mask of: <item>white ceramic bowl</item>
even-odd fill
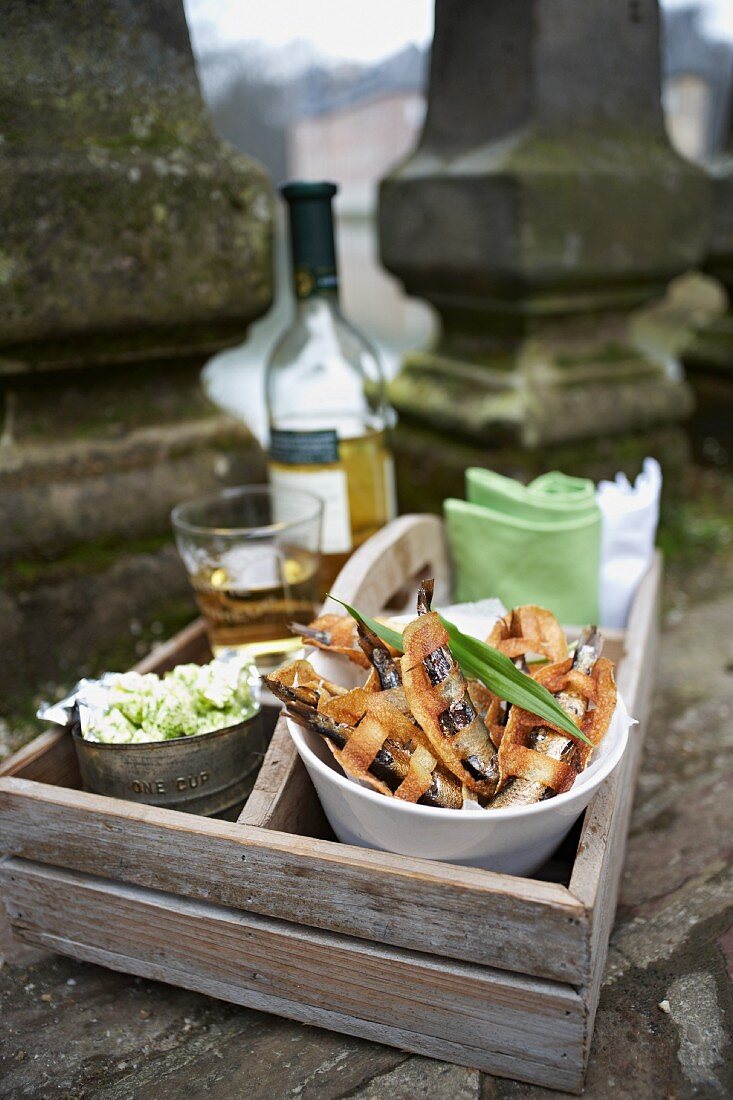
[[[557,848],[599,788],[618,764],[626,747],[630,720],[620,698],[609,729],[590,763],[569,791],[531,806],[517,808],[449,810],[411,804],[376,793],[345,777],[322,738],[288,720],[290,735],[314,785],[327,818],[337,838],[344,843],[401,854],[478,867],[514,875],[528,875],[539,869]],[[343,673],[343,662],[320,653],[313,661],[323,675],[337,679],[339,670]]]

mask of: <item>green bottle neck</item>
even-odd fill
[[[304,301],[316,296],[324,296],[334,301],[338,300],[338,278],[332,206],[331,201],[337,189],[332,183],[303,183],[295,182],[282,186],[281,192],[289,207],[290,238],[294,288],[297,300]]]

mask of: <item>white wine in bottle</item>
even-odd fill
[[[337,189],[333,183],[286,183],[281,192],[288,204],[296,307],[293,322],[282,334],[271,353],[266,372],[266,396],[270,428],[269,475],[273,489],[304,488],[320,496],[325,504],[322,540],[324,588],[329,586],[350,552],[395,515],[394,476],[388,437],[389,412],[385,402],[383,373],[377,355],[365,338],[345,319],[340,310],[331,201]]]

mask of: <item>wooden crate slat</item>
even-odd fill
[[[20,776],[28,780],[59,785],[66,787],[79,788],[81,783],[77,759],[71,736],[65,728],[55,727],[43,733],[5,760],[0,765],[0,776]]]
[[[208,899],[232,907],[394,945],[579,984],[589,977],[588,911],[560,885],[442,864],[198,817],[13,778],[0,779],[0,815],[2,819],[2,849],[10,854],[194,898]]]
[[[591,980],[583,991],[587,1006],[589,1032],[591,1036],[599,1000],[610,935],[613,924],[625,854],[626,840],[645,734],[651,710],[658,639],[657,625],[662,572],[661,555],[657,554],[638,591],[630,619],[624,660],[619,669],[619,689],[639,724],[630,731],[630,742],[618,768],[601,789],[587,812],[570,883],[570,891],[589,908],[591,924],[590,946],[592,959]]]
[[[298,755],[287,728],[286,720],[281,716],[278,720],[257,780],[238,818],[239,823],[303,836],[328,837],[332,834],[324,813],[307,772]]]
[[[493,1075],[544,1086],[575,1094],[582,1093],[584,1073],[569,1061],[559,1068],[534,1063],[526,1053],[518,1057],[483,1047],[477,1050],[433,1037],[427,1037],[395,1026],[350,1018],[338,1012],[313,1009],[308,1005],[246,990],[227,981],[214,980],[201,969],[185,965],[177,970],[164,971],[155,962],[141,961],[137,956],[92,947],[87,943],[45,933],[22,937],[27,942],[57,953],[151,980],[167,981],[171,984],[252,1009],[268,1012],[306,1024],[392,1046],[405,1051],[486,1071]]]
[[[594,877],[577,888],[582,900],[588,898],[591,917],[591,933],[590,944],[593,961],[591,981],[585,993],[588,1010],[589,1026],[592,1030],[598,1004],[607,955],[609,938],[613,925],[625,855],[626,841],[643,746],[643,738],[650,716],[654,683],[653,670],[655,666],[658,644],[658,632],[651,631],[645,652],[646,674],[640,681],[636,697],[636,715],[639,721],[639,732],[632,731],[633,740],[617,775],[610,778],[598,808],[599,838],[603,850]]]
[[[328,1026],[333,1004],[339,1005],[338,1030],[364,1035],[364,1025],[380,1027],[380,1039],[412,1050],[418,1037],[422,1051],[439,1057],[435,1041],[449,1043],[463,1051],[462,1061],[495,1072],[516,1073],[523,1058],[531,1062],[532,1078],[546,1073],[548,1083],[577,1086],[577,1074],[566,1070],[581,1058],[585,1033],[583,1000],[573,989],[556,983],[522,980],[485,968],[444,961],[324,933],[134,887],[116,887],[95,877],[54,870],[23,861],[7,860],[0,869],[0,878],[6,886],[8,911],[17,932],[28,942],[47,942],[48,935],[102,951],[134,958],[156,967],[155,977],[201,989],[200,979],[229,988],[227,998],[267,1010],[269,997],[278,999],[277,1012],[295,999],[310,1010],[311,1021]],[[390,1034],[394,1022],[400,1035]]]

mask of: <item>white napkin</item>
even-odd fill
[[[617,474],[615,481],[600,481],[596,495],[602,518],[600,576],[600,625],[624,628],[637,586],[652,560],[659,512],[662,475],[659,463],[654,458],[646,457],[642,469],[633,486],[623,473]]]

